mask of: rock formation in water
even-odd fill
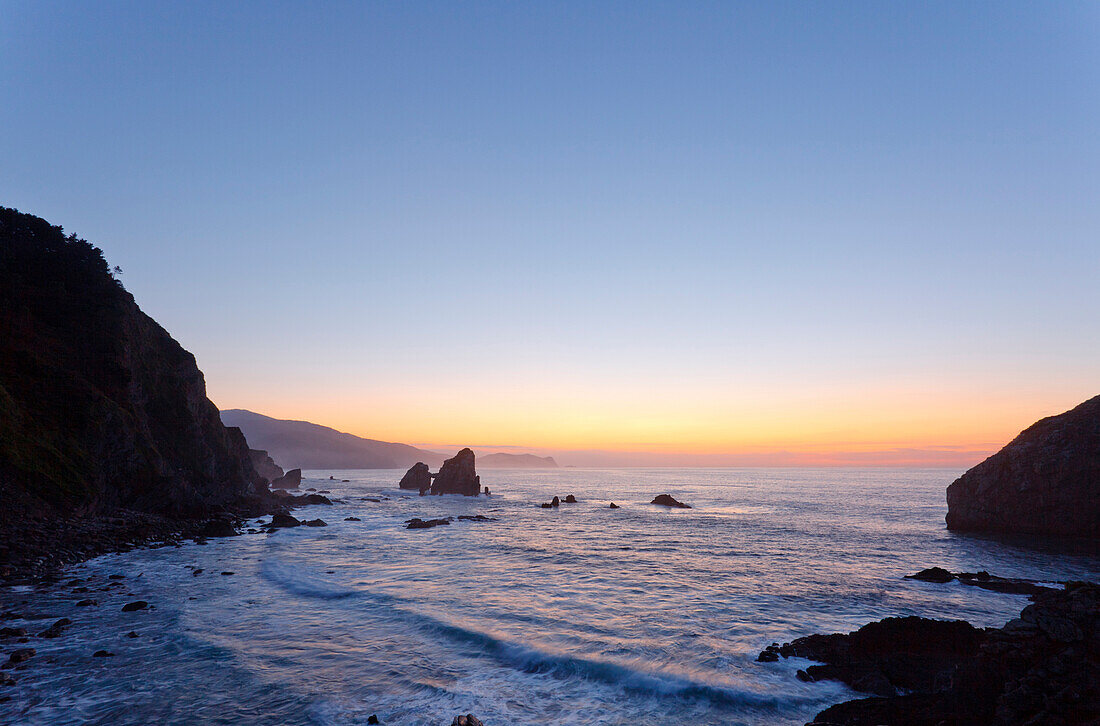
[[[289,471],[272,481],[269,486],[273,489],[284,489],[299,488],[302,477],[302,471],[299,467]]]
[[[267,489],[252,463],[243,434],[222,424],[217,408],[206,396],[205,382],[193,356],[141,310],[110,271],[100,249],[39,218],[0,207],[0,506],[11,520],[22,514],[83,511],[120,507],[172,515],[198,516],[225,506],[264,498]]]
[[[409,490],[421,491],[430,490],[432,483],[432,476],[429,466],[423,462],[418,462],[411,467],[402,478],[399,483],[399,488]]]
[[[445,461],[434,479],[430,489],[432,494],[461,494],[469,496],[477,496],[481,493],[480,479],[475,470],[475,456],[472,450],[465,447],[452,458]]]
[[[1043,419],[1026,429],[1000,451],[968,471],[947,488],[947,527],[953,530],[1100,538],[1100,395],[1063,414]]]
[[[825,663],[799,671],[798,678],[808,681],[835,679],[878,697],[853,700],[830,707],[816,716],[813,726],[865,726],[875,724],[898,726],[938,726],[942,724],[984,726],[1097,724],[1100,720],[1100,586],[1088,583],[1067,583],[1065,590],[1047,590],[1032,597],[1033,602],[1003,628],[979,630],[962,621],[946,622],[913,617],[892,618],[868,625],[851,634],[815,635],[766,649],[758,660],[765,662],[796,655]]]
[[[677,500],[670,495],[666,494],[662,494],[655,497],[650,503],[653,504],[674,508],[678,508],[689,509],[691,506]]]
[[[542,457],[531,454],[494,453],[482,456],[479,461],[482,469],[505,468],[558,468],[556,461],[551,457]]]
[[[254,467],[259,475],[271,482],[283,476],[285,471],[275,463],[266,450],[249,449],[249,455]]]

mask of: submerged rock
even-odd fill
[[[933,567],[922,570],[914,575],[906,575],[906,579],[913,579],[930,582],[939,583],[944,583],[949,582],[955,579],[955,575],[945,569],[938,567]]]
[[[313,527],[324,527],[328,525],[322,519],[317,519],[309,520],[302,523],[306,526]]]
[[[36,650],[31,648],[20,648],[22,649],[17,649],[10,654],[8,660],[0,667],[9,668],[24,662],[28,660],[36,654]]]
[[[692,507],[675,499],[670,495],[666,494],[662,494],[655,497],[650,503],[675,508],[681,508],[688,509]]]
[[[432,484],[432,475],[427,464],[420,462],[416,462],[405,474],[399,482],[399,488],[407,490],[423,491],[431,489]]]
[[[435,477],[430,488],[431,494],[460,494],[468,496],[477,496],[481,493],[480,477],[476,474],[475,465],[475,456],[471,449],[463,448],[455,457],[446,460]]]
[[[941,584],[957,580],[963,584],[1001,593],[1032,595],[1053,589],[1030,580],[1018,578],[1005,578],[993,575],[985,571],[974,573],[952,573],[940,567],[931,567],[912,575],[907,575],[905,579],[912,579]]]
[[[414,518],[406,521],[407,529],[426,529],[443,525],[449,525],[451,522],[450,518],[445,518],[425,520],[418,518]]]
[[[139,600],[127,604],[122,607],[122,612],[131,612],[140,610],[144,609],[148,607],[148,601]]]
[[[93,657],[113,657],[115,654],[112,652],[105,650],[99,650],[93,653]]]
[[[1043,419],[1026,429],[1000,451],[968,471],[948,487],[946,524],[950,530],[1069,536],[1100,538],[1100,395],[1063,414]]]

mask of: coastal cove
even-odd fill
[[[943,489],[961,472],[945,470],[831,469],[681,469],[615,470],[557,469],[480,472],[492,497],[422,496],[396,488],[403,470],[305,470],[300,491],[323,490],[333,505],[298,507],[295,517],[327,523],[109,555],[67,568],[56,583],[2,588],[0,611],[14,614],[2,626],[27,629],[31,646],[37,653],[8,672],[18,683],[4,689],[0,721],[38,724],[117,723],[365,724],[373,714],[384,724],[447,724],[456,713],[475,713],[486,723],[597,723],[804,724],[829,705],[859,696],[838,682],[803,683],[794,676],[806,659],[755,662],[762,647],[816,633],[848,632],[879,618],[911,615],[968,621],[978,627],[1002,626],[1029,603],[1025,596],[903,578],[927,566],[1047,581],[1100,580],[1100,552],[1073,542],[1004,539],[946,531]],[[405,529],[411,518],[457,518],[450,525],[424,530]],[[62,617],[72,620],[59,638],[32,637]],[[667,509],[648,502],[666,491],[692,509]],[[570,494],[579,501],[547,510],[538,503]],[[147,609],[123,613],[125,603],[147,601]]]

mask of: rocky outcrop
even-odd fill
[[[1003,449],[968,471],[947,488],[947,527],[953,530],[1100,538],[1100,395],[1063,414],[1043,419],[1025,430]]]
[[[782,646],[769,646],[764,662],[782,656],[796,655],[824,662],[798,673],[803,680],[839,679],[858,690],[883,695],[839,704],[819,713],[813,722],[817,726],[862,726],[881,723],[896,726],[936,726],[940,724],[966,724],[970,726],[1008,726],[1018,724],[1096,724],[1100,718],[1100,585],[1068,582],[1064,590],[1050,590],[1037,594],[1019,617],[999,629],[978,630],[960,621],[949,622],[910,618],[893,618],[868,625],[849,635],[808,636]]]
[[[650,503],[652,504],[675,508],[689,509],[691,506],[677,500],[670,495],[666,494],[662,494],[655,497]]]
[[[965,585],[978,587],[987,590],[1009,594],[1021,594],[1032,595],[1054,589],[1031,580],[1020,578],[1006,578],[994,575],[984,571],[973,573],[962,572],[958,573],[953,573],[939,567],[931,567],[912,575],[906,575],[905,578],[942,584],[957,580]]]
[[[457,453],[455,457],[446,460],[432,483],[430,490],[432,494],[460,494],[470,496],[478,496],[481,491],[480,479],[475,470],[475,456],[472,450],[467,447]]]
[[[302,478],[302,470],[297,468],[289,471],[272,481],[269,486],[273,489],[284,489],[299,488]]]
[[[399,488],[409,490],[421,491],[430,490],[432,483],[432,476],[429,466],[423,462],[418,462],[411,467],[402,478],[399,483]]]
[[[284,470],[274,462],[266,450],[249,449],[249,456],[256,471],[259,475],[271,482],[278,479],[284,475]]]
[[[204,379],[192,355],[138,308],[133,298],[111,274],[100,250],[37,217],[0,207],[0,505],[9,516],[94,511],[117,507],[181,516],[195,516],[266,496],[264,482],[253,466],[242,434],[223,425],[216,407],[207,399]]]

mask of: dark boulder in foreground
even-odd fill
[[[475,456],[472,450],[464,447],[455,457],[446,460],[435,477],[430,488],[431,494],[460,494],[468,496],[478,496],[481,491],[480,479],[475,470]]]
[[[268,526],[271,528],[294,527],[300,526],[302,522],[293,516],[285,513],[278,513],[272,516],[272,520]]]
[[[296,468],[288,471],[283,475],[271,481],[270,488],[275,489],[284,489],[299,488],[302,478],[302,472],[300,468]]]
[[[947,488],[947,528],[953,530],[1100,538],[1100,395],[1063,414],[1043,419],[1026,429],[1000,451],[968,471]]]
[[[484,726],[483,722],[471,714],[462,715],[456,716],[452,722],[451,726]]]
[[[676,508],[688,509],[692,507],[675,499],[671,496],[667,494],[662,494],[655,497],[650,503],[653,504]]]
[[[207,522],[199,532],[199,536],[211,538],[237,536],[240,534],[235,528],[231,522],[223,519],[215,519]]]
[[[799,673],[804,680],[839,679],[858,690],[884,695],[841,703],[822,711],[813,722],[816,726],[869,726],[880,723],[895,726],[937,726],[941,724],[979,726],[1096,724],[1100,718],[1100,586],[1090,583],[1067,583],[1065,590],[1049,590],[1035,595],[1019,617],[998,629],[978,630],[960,621],[948,622],[911,618],[893,618],[874,623],[848,635],[809,636],[780,647],[771,646],[766,650],[784,656],[797,655],[826,663]],[[906,695],[893,695],[896,688],[906,691]]]
[[[430,490],[432,483],[432,476],[429,466],[423,462],[418,462],[411,467],[402,478],[399,483],[399,488],[402,489],[419,491]]]

